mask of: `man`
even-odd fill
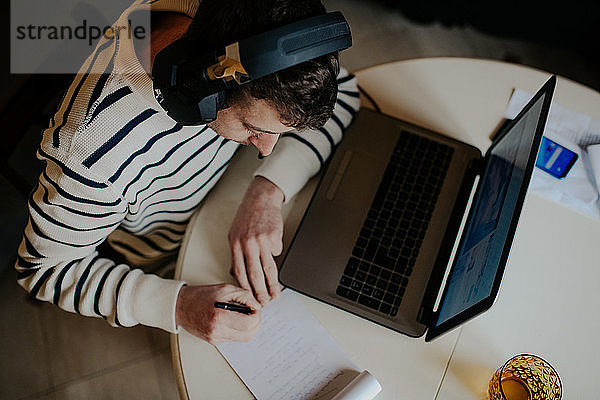
[[[235,340],[250,340],[260,325],[260,307],[280,293],[274,257],[282,251],[281,203],[294,195],[319,168],[332,151],[359,105],[355,79],[342,70],[338,76],[337,54],[331,54],[251,82],[226,93],[226,107],[218,113],[216,120],[206,125],[184,126],[172,120],[154,97],[152,80],[139,60],[148,51],[150,63],[161,50],[184,35],[202,46],[220,46],[295,21],[325,12],[319,0],[291,1],[177,1],[160,0],[152,2],[152,43],[150,49],[138,48],[126,34],[102,40],[72,83],[45,133],[37,155],[46,165],[29,200],[30,216],[16,262],[19,283],[35,298],[51,302],[68,311],[106,319],[112,326],[132,326],[139,323],[175,332],[182,328],[211,343]],[[240,144],[255,146],[264,157],[269,155],[284,132],[275,152],[263,161],[238,210],[229,234],[232,256],[231,270],[240,285],[193,286],[155,275],[175,256],[188,220],[201,200],[217,181]],[[115,24],[122,27],[139,12],[147,12],[146,0],[136,1]],[[249,315],[214,308],[216,302],[240,302],[256,311]]]

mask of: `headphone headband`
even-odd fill
[[[318,57],[350,47],[352,43],[350,29],[341,12],[331,12],[302,20],[238,41],[227,46],[218,53],[215,51],[192,56],[195,50],[191,41],[184,38],[173,42],[159,53],[154,60],[153,77],[155,91],[162,99],[158,101],[173,119],[185,125],[192,125],[211,122],[222,107],[225,90]],[[199,77],[198,88],[194,91],[181,85],[182,75],[192,70]]]
[[[311,59],[350,47],[352,40],[349,27],[342,13],[338,11],[320,15],[292,23],[238,42],[241,63],[251,79],[256,79],[298,64]]]

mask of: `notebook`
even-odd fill
[[[281,264],[279,277],[282,284],[302,293],[412,337],[424,336],[427,342],[490,308],[496,298],[536,158],[557,77],[552,76],[513,121],[503,126],[484,156],[475,147],[412,124],[362,108],[326,168],[302,221]]]

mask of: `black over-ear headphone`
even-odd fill
[[[160,104],[172,119],[184,125],[204,124],[214,120],[219,110],[223,107],[225,90],[326,54],[351,47],[352,41],[349,26],[341,12],[331,12],[295,22],[231,44],[222,49],[205,53],[194,47],[194,42],[185,38],[175,41],[159,52],[155,58],[152,71],[154,90]],[[191,78],[194,82],[193,88],[184,86]]]

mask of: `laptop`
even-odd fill
[[[412,124],[362,108],[327,166],[306,212],[282,262],[279,276],[282,284],[304,294],[409,336],[420,337],[426,333],[425,340],[430,341],[490,308],[496,298],[540,144],[557,77],[552,76],[517,116],[499,131],[485,155],[475,147]]]

